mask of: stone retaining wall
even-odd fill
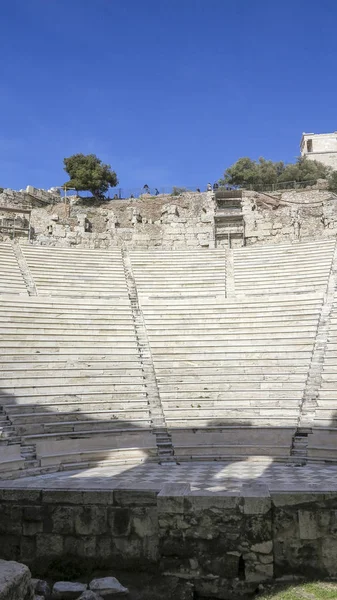
[[[71,197],[67,199],[67,205],[56,194],[28,187],[32,193],[5,190],[0,196],[0,206],[19,208],[32,207],[31,224],[33,228],[32,243],[45,246],[97,248],[124,247],[128,249],[146,249],[159,248],[166,249],[213,248],[216,244],[214,223],[215,201],[212,193],[187,192],[179,196],[166,195],[154,197],[146,195],[136,199],[101,201]],[[266,243],[271,244],[336,236],[337,229],[337,196],[327,190],[317,189],[299,189],[269,194],[244,191],[242,209],[245,226],[245,245]]]
[[[22,561],[32,567],[35,574],[46,574],[55,561],[74,559],[91,568],[159,568],[162,573],[192,583],[197,593],[223,598],[225,592],[237,593],[254,590],[262,582],[285,575],[305,575],[309,577],[337,577],[337,493],[270,493],[264,485],[243,486],[242,493],[225,493],[191,492],[186,484],[167,484],[158,495],[155,491],[50,491],[0,489],[0,558]]]

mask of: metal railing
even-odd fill
[[[141,196],[146,197],[148,196],[155,197],[159,195],[168,195],[177,196],[185,192],[192,192],[194,193],[210,191],[207,186],[175,186],[145,187],[124,188],[120,187],[110,189],[108,193],[105,197],[108,200],[119,200],[133,198],[138,198]],[[65,190],[60,188],[60,194],[62,198],[71,196],[76,194],[78,196],[82,198],[92,198],[92,193],[88,191],[82,191],[78,192],[69,189]]]
[[[298,181],[291,181],[279,182],[267,184],[263,183],[264,184],[243,184],[239,187],[243,189],[255,191],[266,191],[270,192],[289,189],[303,189],[310,186],[316,185],[318,180],[317,179],[313,180],[309,180],[300,182]]]

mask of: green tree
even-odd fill
[[[224,174],[224,178],[220,180],[220,185],[228,185],[242,187],[246,186],[259,189],[258,188],[265,184],[272,184],[277,182],[278,178],[284,169],[284,162],[274,162],[260,157],[258,161],[254,161],[247,157],[239,159],[236,163],[227,169]]]
[[[247,187],[258,190],[265,186],[279,183],[308,182],[308,185],[320,178],[327,179],[331,172],[330,168],[316,161],[309,160],[304,157],[299,157],[295,163],[286,165],[282,162],[274,162],[260,157],[258,162],[246,157],[240,159],[225,171],[223,179],[219,180],[221,185],[229,185],[237,187]]]
[[[280,176],[278,178],[278,182],[305,182],[312,183],[320,179],[327,179],[332,169],[319,162],[314,160],[310,160],[304,157],[299,157],[296,163],[287,165]]]
[[[87,155],[81,154],[75,154],[67,158],[64,158],[64,169],[68,174],[70,178],[63,186],[69,189],[73,188],[77,191],[90,191],[95,198],[101,199],[110,187],[114,187],[119,183],[115,172],[111,170],[111,166],[103,163],[96,155],[92,154]]]

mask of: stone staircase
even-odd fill
[[[161,464],[170,463],[175,463],[174,450],[170,433],[168,431],[162,406],[151,352],[145,324],[143,314],[139,304],[136,284],[134,277],[129,253],[123,249],[122,254],[126,278],[132,310],[134,323],[140,358],[143,366],[144,379],[148,395],[148,399],[153,428],[156,439],[158,457]]]
[[[293,461],[298,465],[303,465],[307,463],[308,459],[309,437],[312,433],[315,422],[315,417],[318,404],[319,393],[322,386],[322,379],[323,369],[327,348],[330,323],[336,286],[337,262],[337,242],[334,242],[334,249],[327,281],[327,286],[323,301],[320,317],[318,321],[314,345],[306,382],[300,407],[298,422],[298,426],[293,439],[291,454]]]
[[[2,243],[0,245],[0,294],[14,294],[27,295],[27,287],[15,250],[16,244]]]
[[[22,251],[21,247],[18,243],[12,242],[13,251],[16,257],[17,261],[21,274],[26,286],[28,294],[31,296],[36,296],[37,292],[34,280],[32,276]]]
[[[215,248],[225,247],[230,248],[245,245],[245,224],[242,209],[242,190],[227,190],[220,188],[215,193],[214,233],[215,239]]]

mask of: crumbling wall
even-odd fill
[[[32,207],[31,198],[23,191],[17,191],[9,189],[5,189],[0,195],[0,207],[18,209],[20,208],[25,209],[29,209]]]
[[[212,192],[198,193],[187,192],[179,196],[163,195],[154,197],[147,195],[134,199],[99,201],[89,198],[68,197],[66,202],[54,193],[44,191],[40,198],[37,190],[33,190],[35,195],[7,190],[0,197],[0,206],[31,208],[32,244],[62,247],[78,246],[93,249],[97,248],[124,247],[128,249],[146,249],[155,248],[172,249],[195,248],[212,248],[216,245],[214,229],[215,202]],[[265,193],[245,191],[243,195],[242,208],[245,226],[245,245],[266,243],[271,244],[330,237],[335,236],[337,231],[337,195],[325,189],[306,188],[281,192]],[[46,197],[51,202],[45,203]],[[4,234],[1,239],[6,239]]]
[[[214,247],[213,221],[214,217],[214,202],[211,193],[186,194],[176,197],[172,196],[142,197],[138,199],[103,201],[70,199],[70,205],[66,205],[62,202],[43,208],[37,208],[32,211],[31,222],[34,231],[33,238],[35,244],[61,247],[80,246],[87,248],[125,247],[129,249],[158,247],[172,249],[194,247]]]
[[[265,243],[269,244],[331,237],[337,234],[337,195],[327,190],[306,189],[270,193],[244,192],[243,209],[245,224],[245,231],[246,245],[258,243]]]
[[[181,581],[189,582],[195,591],[202,596],[218,598],[236,597],[246,592],[254,593],[259,584],[278,577],[298,575],[320,578],[337,576],[336,492],[270,492],[266,486],[255,482],[243,484],[241,491],[211,492],[204,490],[191,490],[187,484],[165,484],[159,493],[153,490],[69,490],[0,489],[0,558],[25,561],[37,575],[46,575],[55,564],[61,565],[63,561],[80,561],[84,568],[117,568],[156,569],[165,577],[174,577]]]

